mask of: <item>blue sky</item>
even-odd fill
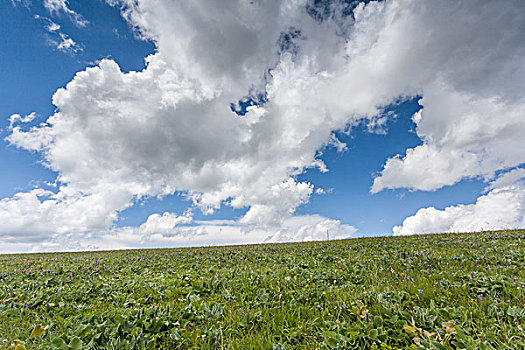
[[[239,6],[237,19],[226,14],[201,13],[194,19],[165,17],[164,13],[178,13],[175,5],[163,2],[159,9],[150,8],[147,0],[136,3],[94,1],[90,2],[51,0],[30,2],[13,0],[0,4],[1,19],[0,28],[0,123],[2,142],[0,149],[0,193],[5,224],[0,231],[12,245],[5,251],[85,249],[319,239],[326,230],[333,230],[336,237],[384,235],[520,226],[523,222],[522,155],[518,152],[501,153],[524,143],[511,132],[502,133],[509,141],[496,142],[500,128],[491,126],[495,115],[507,116],[508,128],[518,134],[524,126],[518,82],[522,73],[513,66],[515,60],[502,61],[489,52],[484,59],[469,58],[469,52],[458,53],[458,63],[427,60],[426,55],[441,57],[452,49],[446,46],[454,34],[459,44],[470,42],[480,28],[461,28],[462,15],[471,12],[482,19],[484,12],[460,7],[450,19],[452,25],[421,47],[416,38],[394,32],[415,25],[426,25],[425,15],[401,1],[412,13],[398,26],[385,24],[380,17],[396,10],[391,1],[360,5],[338,18],[336,2],[310,2],[281,18],[258,18],[265,26],[276,27],[275,32],[242,27],[246,32],[240,36],[236,21],[252,14]],[[269,98],[245,115],[233,115],[228,100],[264,95]],[[275,47],[278,56],[266,54],[279,37],[279,31],[296,33],[286,49]],[[508,57],[519,57],[524,40],[512,36],[499,50],[509,50]],[[250,135],[242,150],[227,143],[246,131]],[[508,218],[495,214],[507,200],[514,204]],[[472,71],[462,66],[467,59],[492,68]],[[475,41],[471,52],[484,52],[491,42]],[[435,9],[443,18],[450,14],[441,1]],[[55,112],[60,121],[49,128],[44,124]],[[117,118],[136,118],[112,129]],[[322,9],[327,17],[312,16],[311,8]],[[75,225],[59,220],[73,212]],[[115,182],[114,171],[132,175]],[[432,20],[427,31],[433,34],[440,21]],[[55,103],[51,100],[58,88],[66,88]],[[497,94],[504,104],[498,104],[486,97]],[[92,75],[74,75],[94,66]],[[514,78],[505,82],[500,79],[514,70]],[[306,136],[293,143],[294,135],[304,131]],[[218,175],[206,178],[207,169],[215,169]],[[517,10],[510,6],[499,10],[510,14]],[[222,115],[233,122],[214,123]],[[281,126],[271,133],[272,119]],[[307,87],[292,85],[303,78]],[[95,213],[81,208],[84,200]],[[110,62],[117,62],[120,72],[116,73]],[[365,6],[373,16],[362,17]],[[30,233],[33,227],[44,227],[41,232]],[[337,55],[351,57],[346,61],[336,60]],[[163,96],[156,105],[148,99]],[[27,194],[27,204],[16,195]],[[84,121],[97,123],[83,129]],[[326,87],[309,96],[321,84]],[[33,120],[21,120],[35,112]],[[36,195],[35,189],[51,192]],[[215,139],[217,133],[232,133]],[[497,29],[509,24],[495,23]],[[377,54],[383,48],[388,56]],[[347,144],[339,151],[336,144]]]

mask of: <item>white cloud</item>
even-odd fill
[[[447,185],[452,185],[464,178],[481,176],[487,179],[492,178],[497,170],[515,167],[525,162],[525,140],[522,136],[525,132],[525,88],[522,83],[525,78],[525,69],[522,63],[525,58],[525,3],[517,2],[494,3],[488,2],[474,4],[452,3],[445,7],[441,1],[435,1],[429,6],[421,6],[416,12],[416,16],[402,16],[393,21],[398,22],[383,39],[376,43],[379,47],[400,45],[404,48],[393,53],[392,60],[406,59],[405,64],[401,63],[403,74],[417,77],[423,110],[415,117],[417,135],[423,140],[423,145],[407,150],[406,155],[392,158],[387,161],[381,174],[374,182],[371,192],[377,192],[383,189],[405,187],[418,190],[434,190]],[[410,37],[411,45],[403,45],[403,35]],[[409,28],[415,29],[413,34],[407,33]],[[404,52],[409,55],[403,57],[398,54]]]
[[[320,195],[322,195],[326,193],[328,191],[325,191],[325,189],[318,187],[317,189],[316,187],[315,194]]]
[[[417,132],[424,141],[422,145],[409,149],[404,157],[395,157],[388,160],[381,175],[374,180],[372,192],[376,192],[385,188],[405,187],[422,190],[434,190],[447,185],[451,185],[464,178],[480,176],[491,180],[497,170],[512,168],[525,162],[525,156],[521,150],[525,148],[525,140],[522,136],[525,132],[525,101],[507,102],[499,98],[477,99],[458,96],[458,103],[455,109],[451,101],[455,94],[450,93],[440,97],[437,101],[424,104],[427,100],[432,101],[433,95],[429,94],[421,100],[425,107],[417,124]],[[429,109],[427,115],[426,106],[434,106],[438,109],[449,109],[432,116],[433,110]],[[450,116],[451,121],[443,121],[444,116]]]
[[[25,116],[22,116],[18,114],[14,114],[9,117],[9,129],[12,130],[15,123],[28,123],[32,121],[33,121],[36,116],[36,113],[34,112],[31,113]]]
[[[74,11],[69,8],[68,0],[44,0],[43,3],[44,6],[48,11],[51,15],[56,15],[62,13],[66,14],[73,22],[76,26],[81,27],[85,27],[89,22],[81,15]]]
[[[42,152],[49,167],[59,173],[59,181],[68,185],[68,189],[89,195],[98,193],[100,184],[119,184],[124,188],[136,188],[131,199],[146,196],[160,196],[178,191],[187,191],[189,197],[205,212],[212,212],[224,203],[236,208],[249,207],[249,211],[240,221],[247,225],[278,225],[282,219],[292,214],[297,206],[307,201],[313,190],[313,185],[293,179],[306,167],[322,165],[315,158],[316,150],[328,143],[332,128],[346,125],[346,117],[340,112],[331,114],[335,121],[324,123],[328,112],[324,106],[304,102],[316,92],[309,90],[327,77],[325,73],[319,72],[316,61],[307,57],[294,61],[289,54],[283,53],[280,61],[276,42],[281,30],[287,31],[293,22],[304,22],[306,31],[331,33],[332,41],[342,41],[333,33],[334,27],[320,27],[310,16],[294,19],[291,12],[282,12],[278,7],[265,9],[243,3],[232,14],[225,10],[218,12],[225,18],[218,20],[216,10],[199,12],[204,18],[187,16],[184,11],[194,13],[192,9],[177,9],[178,4],[170,2],[150,8],[148,1],[128,10],[127,16],[136,23],[142,23],[143,32],[155,39],[159,48],[158,53],[149,57],[147,69],[141,72],[122,73],[115,62],[106,59],[97,66],[78,73],[65,89],[59,89],[52,99],[59,111],[45,124],[25,132],[15,126],[8,140],[19,147]],[[269,101],[265,106],[249,109],[242,118],[231,112],[230,105],[249,93],[257,85],[268,91]],[[265,87],[264,76],[268,67],[273,67],[272,76]],[[274,21],[276,27],[262,34],[259,29]],[[208,24],[208,19],[223,28],[223,34]],[[181,14],[178,20],[165,18],[166,13]],[[324,48],[312,45],[309,49],[320,53]],[[172,54],[178,47],[187,47],[183,52]],[[192,36],[198,36],[198,40],[188,41]],[[291,10],[303,10],[302,6]]]
[[[56,46],[57,49],[64,52],[70,52],[75,53],[81,50],[79,46],[75,41],[65,34],[61,33],[59,33],[60,37],[60,41],[59,42],[55,42]]]
[[[243,225],[231,220],[202,220],[194,225],[183,225],[191,223],[191,217],[187,214],[179,216],[173,213],[164,213],[162,216],[158,214],[152,214],[145,223],[138,228],[127,227],[120,229],[116,229],[104,236],[105,238],[99,242],[93,242],[93,244],[99,244],[102,250],[105,243],[104,240],[121,240],[116,246],[136,247],[141,246],[185,246],[208,245],[239,244],[248,244],[266,242],[297,242],[327,239],[327,232],[331,240],[350,238],[356,234],[357,229],[350,225],[343,224],[338,220],[333,220],[317,215],[303,215],[295,216],[285,219],[280,227],[266,228],[254,228],[249,230]]]
[[[426,233],[457,232],[469,232],[487,230],[525,228],[525,187],[521,186],[509,186],[492,190],[488,194],[480,196],[474,204],[450,206],[443,210],[439,210],[433,207],[419,209],[416,214],[405,219],[402,225],[393,227],[394,235],[406,235]]]
[[[149,216],[145,223],[140,226],[139,229],[140,232],[146,234],[164,234],[169,233],[173,231],[177,225],[184,224],[188,224],[192,222],[192,212],[187,212],[183,215],[179,216],[174,213],[165,212],[161,215],[157,214],[153,214]]]
[[[46,23],[45,30],[50,34],[46,34],[45,37],[48,45],[53,47],[62,52],[67,53],[73,54],[83,50],[82,47],[69,36],[61,31],[61,26],[53,21],[46,17],[41,16],[37,14],[38,15],[34,15],[34,19],[40,20]]]
[[[513,169],[512,171],[504,173],[499,176],[486,187],[487,193],[477,198],[476,203],[465,205],[461,204],[447,207],[443,210],[439,210],[433,207],[419,209],[416,214],[405,219],[402,224],[393,228],[394,235],[406,235],[426,233],[455,232],[467,232],[487,230],[525,228],[525,169]]]
[[[307,202],[315,185],[295,180],[308,167],[327,168],[317,157],[324,146],[333,145],[342,151],[347,146],[334,140],[333,130],[343,130],[362,118],[369,118],[371,130],[382,132],[385,105],[422,93],[424,110],[417,119],[417,132],[425,144],[387,162],[381,176],[375,179],[372,191],[401,186],[427,190],[454,183],[463,177],[482,175],[489,177],[495,170],[518,165],[523,160],[523,91],[524,71],[523,5],[519,2],[485,3],[397,0],[359,4],[353,16],[342,17],[339,6],[333,5],[328,16],[315,9],[315,2],[295,0],[281,2],[235,1],[226,3],[123,0],[122,14],[144,38],[155,41],[157,52],[147,58],[144,71],[123,73],[116,62],[107,59],[81,72],[52,98],[58,110],[43,124],[26,131],[14,125],[7,141],[18,147],[40,152],[49,168],[57,172],[61,185],[57,199],[47,204],[55,219],[49,221],[50,230],[56,233],[66,209],[79,218],[86,215],[75,204],[101,198],[95,221],[109,230],[119,211],[143,196],[163,196],[181,190],[204,212],[210,213],[224,205],[249,209],[238,224],[280,230],[298,206]],[[235,115],[229,107],[249,96],[255,99],[263,95],[264,105],[249,108],[244,116]],[[284,238],[315,237],[330,221],[292,234],[280,231]],[[69,232],[87,232],[94,229],[79,222],[68,224]],[[51,8],[67,13],[67,2],[46,0]],[[17,198],[4,199],[6,210],[17,205]],[[39,214],[45,201],[33,204]],[[10,220],[34,220],[29,215]]]
[[[92,232],[107,230],[117,218],[117,211],[125,209],[130,198],[126,189],[120,189],[110,186],[106,186],[108,193],[104,195],[100,193],[87,196],[76,193],[68,195],[68,188],[61,188],[58,194],[41,189],[35,189],[28,192],[19,192],[12,197],[0,200],[0,231],[2,235],[2,242],[8,243],[15,242],[30,242],[36,245],[46,241],[51,241],[64,236],[65,238],[73,236],[78,240]]]
[[[497,188],[501,188],[511,186],[521,182],[525,177],[525,168],[517,168],[502,174],[489,184],[485,190],[487,191],[492,190]]]
[[[317,215],[296,216],[284,220],[283,225],[278,228],[245,230],[245,227],[232,220],[202,220],[192,223],[191,214],[186,213],[182,215],[167,212],[162,214],[151,214],[145,223],[138,227],[130,227],[112,228],[96,234],[71,235],[61,234],[52,235],[43,241],[36,236],[23,239],[5,239],[0,247],[0,253],[6,253],[26,251],[38,252],[122,249],[168,247],[224,245],[229,244],[254,244],[264,242],[279,242],[325,240],[328,232],[330,240],[352,238],[358,232],[354,227]]]
[[[305,215],[292,217],[285,221],[281,228],[277,231],[268,235],[265,240],[265,242],[283,242],[306,241],[314,241],[330,239],[330,240],[339,239],[345,239],[350,238],[357,233],[357,229],[351,225],[343,224],[338,220],[329,219],[318,215]]]
[[[55,32],[59,30],[60,30],[61,26],[58,24],[51,21],[50,22],[46,27],[46,30],[50,32]]]

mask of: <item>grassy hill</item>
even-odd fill
[[[362,349],[525,349],[525,297],[523,291],[525,284],[525,230],[461,234],[422,235],[406,237],[365,238],[339,241],[199,248],[18,255],[0,255],[0,349],[172,349]]]

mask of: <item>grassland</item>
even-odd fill
[[[221,247],[0,256],[0,349],[301,349],[364,348],[393,349],[525,349],[525,296],[525,251],[523,247],[524,230],[475,233],[353,239],[341,241]]]

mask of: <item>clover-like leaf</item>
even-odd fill
[[[75,336],[74,335],[71,339],[68,347],[72,350],[78,350],[82,348],[82,343],[81,339]]]
[[[55,337],[51,342],[51,345],[52,349],[67,350],[68,350],[68,347],[66,343],[63,339],[59,337]]]

